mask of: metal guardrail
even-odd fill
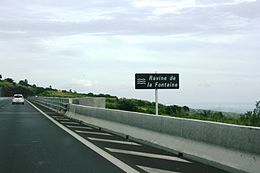
[[[36,103],[45,105],[53,108],[58,111],[62,111],[66,112],[68,108],[69,102],[67,98],[67,100],[65,99],[54,98],[40,97],[29,97],[28,100],[29,100]]]

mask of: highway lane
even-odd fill
[[[41,114],[41,113],[27,103],[24,105],[12,105],[10,99],[8,100],[2,100],[0,104],[0,172],[3,173],[76,173],[97,173],[101,172],[108,173],[121,173],[123,171],[84,145],[55,125]]]
[[[21,105],[12,105],[10,100],[2,100],[0,104],[0,173],[13,173],[20,172],[28,173],[33,172],[70,173],[74,172],[79,173],[89,173],[93,172],[98,173],[106,172],[107,173],[111,172],[115,173],[123,171],[80,142],[63,130],[54,124],[55,123],[76,133],[99,148],[130,166],[135,172],[146,173],[226,173],[226,172],[206,165],[188,160],[177,156],[171,153],[138,143],[88,125],[69,119],[39,105],[36,106],[42,111],[49,115],[54,122],[52,122],[41,113],[29,104]],[[132,173],[133,171],[127,171]]]

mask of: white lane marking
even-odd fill
[[[51,116],[54,118],[65,118],[62,116]],[[51,111],[51,113],[52,113],[52,112]]]
[[[38,108],[33,104],[31,102],[27,101],[30,104],[37,110],[41,113],[52,122],[59,127],[68,133],[83,144],[88,147],[101,156],[119,168],[127,173],[139,173],[139,172],[123,162],[100,148],[96,146],[92,143],[86,139],[82,137],[76,133],[64,126],[59,123],[51,117],[46,114]]]
[[[108,136],[112,136],[112,135],[107,133],[97,132],[86,131],[74,130],[79,133],[90,134],[101,135]]]
[[[85,126],[79,126],[69,125],[66,127],[73,128],[82,129],[93,130],[93,128]]]
[[[61,120],[62,122],[62,120],[66,121],[70,121],[70,119],[62,117],[52,117],[55,118],[57,120]]]
[[[59,121],[63,121],[67,122],[71,120],[69,119],[63,119],[55,118],[55,120]]]
[[[78,125],[80,123],[74,122],[70,122],[64,121],[60,121],[60,123],[65,124]]]
[[[91,137],[87,138],[94,141],[106,142],[115,143],[121,144],[125,144],[132,145],[140,146],[142,145],[134,142],[126,141],[112,140],[105,139],[95,138],[89,138]]]
[[[112,152],[126,154],[140,156],[152,158],[159,159],[163,159],[165,160],[176,161],[188,163],[192,163],[191,162],[177,157],[165,155],[157,154],[147,153],[135,151],[121,150],[121,149],[105,148],[108,150]]]
[[[136,166],[143,170],[149,173],[181,173],[179,172],[165,170],[154,168],[142,166],[138,166],[138,165]]]

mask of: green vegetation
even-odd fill
[[[155,114],[155,103],[147,101],[135,99],[120,98],[106,94],[96,94],[90,93],[86,94],[82,93],[77,93],[76,91],[68,90],[70,91],[53,89],[50,85],[48,88],[39,87],[34,84],[33,85],[29,84],[27,79],[21,80],[16,84],[13,79],[10,78],[2,79],[2,75],[0,75],[0,85],[4,94],[3,96],[11,96],[15,93],[22,93],[25,97],[29,96],[33,96],[58,97],[70,98],[91,97],[106,97],[106,107],[112,109],[116,109],[130,111],[139,112],[144,113]],[[186,106],[180,107],[182,106],[173,105],[167,106],[159,103],[159,114],[163,116],[169,116],[194,119],[210,121],[227,123],[231,124],[235,124],[251,126],[260,126],[260,101],[256,103],[256,108],[252,111],[242,115],[238,117],[230,117],[226,116],[221,112],[212,111],[208,110],[195,111]]]
[[[159,114],[163,116],[170,116],[175,117],[186,118],[202,120],[210,121],[227,123],[234,124],[243,124],[243,122],[238,118],[236,118],[224,116],[222,112],[211,111],[209,110],[204,110],[200,112],[191,111],[189,107],[185,106],[181,107],[182,106],[172,105],[168,106],[161,104],[159,104]],[[144,113],[155,114],[155,102],[151,102],[147,101],[134,99],[120,98],[107,98],[107,108],[124,110],[138,112]]]
[[[15,83],[13,79],[9,78],[7,78],[3,80],[1,78],[0,83],[0,87],[2,87],[3,96],[8,97],[14,96],[12,95],[15,93],[22,93],[25,97],[29,96],[38,95],[42,93],[47,90],[48,90],[48,88],[38,87],[35,85],[30,85],[26,79],[25,80],[21,80],[17,83]]]
[[[46,90],[39,94],[39,96],[52,97],[58,97],[69,98],[73,98],[86,97],[86,95],[84,94],[79,94],[75,92],[72,92],[64,90],[60,91],[54,90]]]
[[[256,104],[256,108],[251,112],[251,111],[246,113],[246,114],[240,116],[240,121],[245,125],[252,126],[256,126],[260,127],[260,102],[259,100]]]
[[[155,114],[155,102],[151,102],[142,100],[135,99],[119,98],[115,97],[113,98],[107,98],[107,107],[113,109],[117,109],[131,111],[145,113]],[[177,105],[170,106],[166,106],[162,104],[159,104],[159,114],[164,115],[176,116],[177,114],[181,114],[185,115],[189,112],[189,108],[185,106],[184,107],[176,106]]]

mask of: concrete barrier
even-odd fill
[[[88,124],[100,127],[104,129],[130,138],[177,154],[180,153],[185,157],[234,173],[259,173],[260,169],[260,128],[234,125],[204,121],[170,117],[158,116],[147,114],[100,108],[97,108],[73,104],[69,104],[66,112],[66,116],[82,121]]]
[[[0,97],[3,97],[2,88],[1,86],[0,89]]]
[[[76,98],[72,99],[72,103],[75,104],[88,106],[95,107],[105,108],[106,106],[106,98],[102,97],[85,97],[83,98]]]
[[[237,173],[247,172],[248,173],[259,173],[260,167],[260,128],[232,125],[203,121],[169,117],[157,116],[146,114],[115,110],[88,107],[77,105],[69,105],[68,111],[66,112],[66,116],[83,121],[89,124],[97,126],[122,135],[126,135],[133,139],[176,153],[182,153],[185,157],[232,172]]]
[[[11,99],[11,97],[0,97],[0,101],[3,100]]]

